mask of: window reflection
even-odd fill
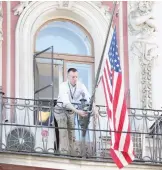
[[[45,100],[51,100],[52,98],[52,87],[53,89],[53,97],[56,98],[58,97],[59,85],[63,80],[63,62],[58,60],[54,60],[53,69],[53,82],[52,80],[52,68],[51,59],[43,59],[37,58],[36,60],[35,67],[36,65],[35,72],[35,98]],[[54,86],[49,86],[53,83],[54,83]]]
[[[77,55],[89,56],[92,55],[91,43],[89,38],[86,32],[85,32],[77,25],[67,21],[55,21],[50,23],[49,23],[42,28],[37,35],[36,42],[36,51],[41,51],[50,46],[54,46],[54,52],[57,53],[61,53]]]

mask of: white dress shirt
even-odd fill
[[[80,99],[82,99],[84,94],[85,97],[84,97],[87,101],[88,103],[90,100],[90,95],[87,89],[84,84],[78,81],[76,85],[77,86],[73,86],[67,81],[62,83],[61,83],[59,87],[59,91],[58,100],[56,101],[61,102],[62,102],[64,107],[66,107],[67,104],[76,103],[80,103]]]

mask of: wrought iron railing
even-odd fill
[[[66,151],[62,153],[59,149],[60,142],[59,139],[59,134],[61,129],[67,129],[63,127],[58,127],[57,121],[54,119],[57,113],[61,115],[65,112],[64,108],[59,105],[59,107],[56,107],[54,102],[48,101],[43,101],[24,99],[19,99],[2,97],[0,100],[1,113],[1,117],[0,121],[1,125],[0,132],[0,152],[16,152],[26,154],[45,154],[51,156],[61,156],[72,157],[82,159],[94,159],[98,161],[111,161],[111,158],[109,154],[110,144],[111,140],[110,135],[109,123],[107,117],[106,111],[106,107],[97,105],[95,112],[91,113],[89,127],[87,130],[87,134],[83,145],[82,131],[80,125],[80,120],[76,114],[74,121],[76,125],[70,130],[74,132],[75,140],[73,144],[73,152]],[[135,161],[151,163],[158,164],[162,164],[162,110],[141,109],[133,108],[128,109],[131,126],[131,133],[134,146],[135,155],[136,157]],[[61,108],[63,110],[60,112]],[[83,151],[85,152],[83,155]]]

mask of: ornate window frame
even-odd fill
[[[101,3],[96,2],[82,1],[73,2],[67,1],[69,3],[64,3],[64,1],[52,1],[46,2],[41,1],[39,2],[32,2],[27,5],[20,15],[16,29],[15,48],[16,46],[15,53],[15,57],[16,61],[15,62],[16,66],[15,73],[15,97],[26,98],[34,98],[33,64],[34,42],[34,37],[37,31],[41,25],[50,20],[55,19],[59,19],[61,18],[71,20],[76,22],[89,31],[92,38],[93,36],[94,47],[95,67],[98,68],[98,66],[103,48],[108,27],[110,19],[110,14]]]

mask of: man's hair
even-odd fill
[[[73,68],[69,68],[67,72],[68,72],[68,73],[72,71],[73,72],[77,72],[77,69]]]

